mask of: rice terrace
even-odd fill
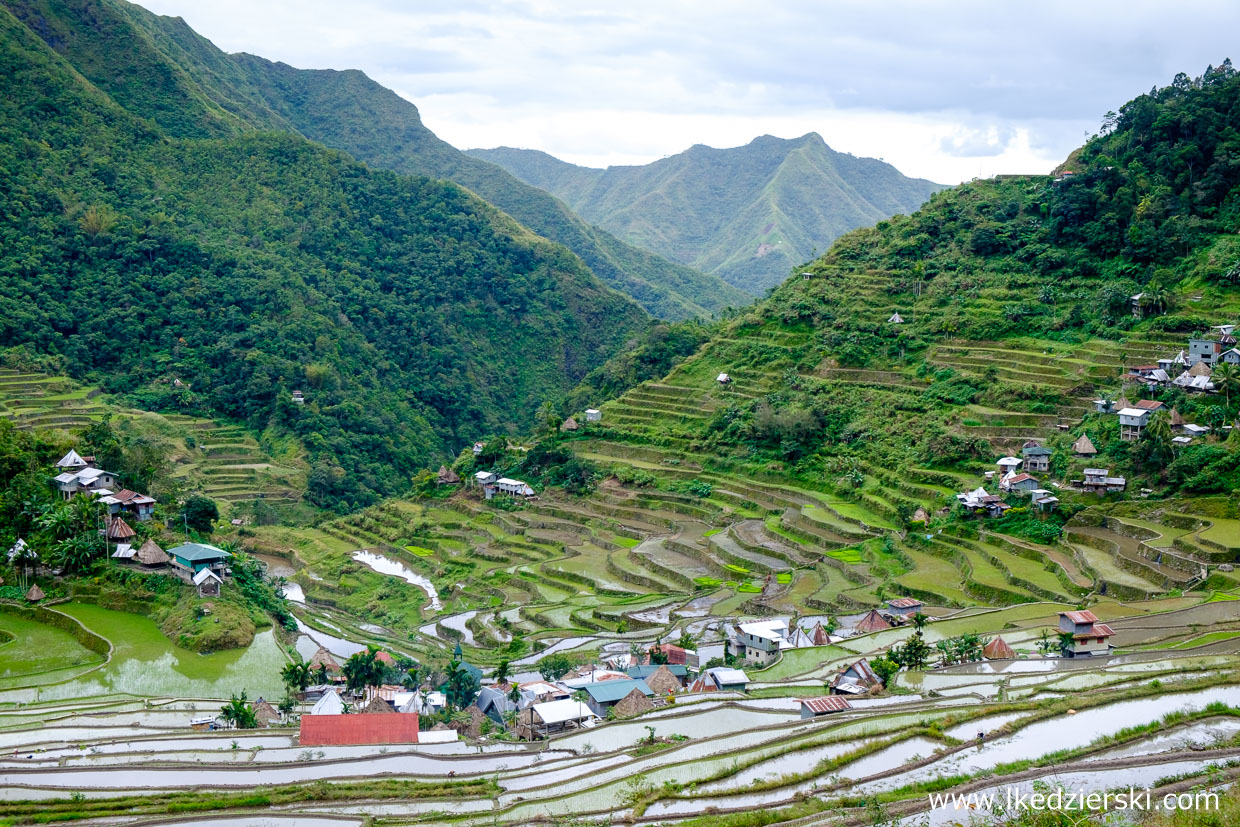
[[[1104,106],[1077,148],[1003,122],[989,131],[881,109],[882,88],[825,69],[797,92],[831,81],[893,124],[937,178],[906,176],[888,161],[833,150],[818,133],[675,152],[639,113],[609,137],[607,111],[586,132],[537,107],[517,118],[461,55],[480,44],[511,81],[588,29],[593,45],[543,79],[595,78],[599,102],[645,76],[638,61],[616,71],[617,33],[665,27],[689,57],[710,26],[737,25],[723,8],[690,33],[681,3],[657,19],[630,8],[557,15],[484,2],[485,12],[361,8],[287,31],[335,65],[350,42],[398,63],[415,41],[470,89],[471,129],[490,119],[599,143],[598,151],[460,150],[433,134],[411,102],[359,71],[308,70],[254,56],[205,6],[171,18],[121,0],[0,0],[0,55],[9,93],[0,97],[0,644],[0,825],[295,827],[594,825],[920,827],[1133,825],[1191,827],[1240,823],[1240,210],[1240,77],[1228,59]],[[759,59],[816,66],[844,48],[792,5],[730,33]],[[407,68],[399,83],[429,98],[450,126],[454,94],[437,75]],[[777,90],[774,62],[755,80],[714,79],[747,106]],[[1017,109],[1051,81],[1016,73],[994,54]],[[812,39],[758,50],[785,13]],[[694,88],[690,75],[669,67],[639,98]],[[1038,64],[1016,41],[1042,24],[1040,11],[1011,18],[1011,52]],[[883,84],[924,98],[920,68]],[[1171,25],[1152,10],[1125,10],[1152,34]],[[1150,83],[1099,53],[1134,93]],[[638,164],[613,138],[661,150]],[[260,45],[272,24],[255,19],[242,27]],[[893,32],[874,53],[907,53]]]

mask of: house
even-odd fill
[[[1001,637],[996,637],[985,645],[982,652],[983,657],[988,660],[999,659],[1013,659],[1017,656],[1014,651]]]
[[[1125,407],[1118,411],[1120,423],[1120,438],[1125,441],[1134,441],[1140,438],[1143,429],[1147,426],[1151,412],[1147,409],[1132,407]]]
[[[1092,456],[1097,454],[1097,449],[1086,434],[1082,434],[1080,438],[1073,444],[1072,449],[1075,455],[1083,457],[1088,456]]]
[[[492,686],[485,686],[481,688],[474,704],[488,717],[496,723],[503,723],[505,714],[519,710],[518,703],[514,702],[510,696],[511,685],[507,684]]]
[[[831,642],[830,635],[820,621],[817,621],[810,633],[811,638],[815,646],[829,645]]]
[[[791,629],[784,648],[796,649],[801,648],[809,648],[815,645],[810,636],[804,629],[797,627]]]
[[[898,312],[896,312],[891,315],[887,321],[890,324],[904,324],[904,319],[900,316]]]
[[[544,681],[534,681],[519,684],[521,699],[520,706],[524,708],[531,705],[566,699],[572,694],[564,688]]]
[[[108,471],[88,466],[76,471],[66,471],[53,478],[63,498],[67,500],[79,493],[97,491],[101,489],[114,489],[116,482],[116,475]]]
[[[27,602],[36,603],[46,598],[46,596],[42,589],[37,584],[33,584],[24,597]]]
[[[1157,400],[1143,399],[1133,403],[1132,407],[1137,409],[1146,410],[1152,412],[1157,411],[1164,408],[1164,403]]]
[[[437,485],[454,485],[458,484],[462,481],[456,472],[442,464],[438,471],[436,479]]]
[[[1046,489],[1036,489],[1030,492],[1031,500],[1034,506],[1041,512],[1048,512],[1052,511],[1058,506],[1059,499]]]
[[[632,666],[627,671],[628,677],[644,680],[649,688],[657,694],[664,695],[680,691],[687,685],[689,674],[687,668],[683,665],[661,664],[663,665],[650,665]]]
[[[313,706],[308,714],[315,715],[339,715],[344,714],[344,704],[339,694],[335,688],[330,688],[325,692]]]
[[[339,714],[312,713],[301,716],[299,742],[300,746],[374,745],[419,744],[419,717],[417,713],[397,715]]]
[[[324,669],[330,675],[341,673],[342,670],[339,664],[325,647],[320,647],[309,660],[308,665],[313,673]]]
[[[860,694],[883,689],[883,683],[872,670],[867,660],[860,659],[836,675],[829,684],[829,688],[832,694]]]
[[[299,390],[293,390],[291,393],[291,403],[300,405],[304,404],[305,400],[303,392]]]
[[[1069,182],[1074,178],[1075,174],[1073,170],[1062,170],[1054,179],[1054,184],[1060,184]]]
[[[149,496],[125,489],[118,492],[100,497],[99,501],[107,507],[108,513],[114,515],[123,514],[139,521],[149,521],[153,515],[153,511],[156,500]]]
[[[1183,426],[1183,431],[1188,435],[1192,437],[1202,437],[1209,433],[1210,429],[1207,427],[1190,423],[1188,423]]]
[[[772,620],[738,624],[734,640],[736,651],[736,655],[758,665],[766,665],[775,661],[778,657],[780,650],[786,646],[787,622],[782,620]]]
[[[839,695],[830,695],[826,696],[804,699],[800,699],[800,716],[803,720],[850,709],[851,705],[846,698]]]
[[[586,703],[593,712],[600,717],[605,717],[608,710],[625,698],[635,689],[648,698],[655,694],[643,680],[627,678],[585,684],[579,688],[587,694]]]
[[[601,421],[601,411],[597,409],[587,409],[585,412],[587,422],[597,422]]]
[[[527,497],[533,497],[537,495],[532,487],[526,482],[510,478],[500,478],[495,482],[495,486],[498,490],[513,496]]]
[[[1187,353],[1182,349],[1176,356],[1163,358],[1158,360],[1159,368],[1167,372],[1174,371],[1178,373],[1180,369],[1188,366]]]
[[[732,382],[731,376],[725,372],[721,372],[716,379],[717,383],[722,386],[726,386]]]
[[[1034,441],[1028,441],[1022,448],[1022,456],[1024,463],[1024,467],[1027,472],[1045,472],[1049,471],[1050,458],[1054,452]]]
[[[199,596],[204,597],[219,597],[222,580],[211,568],[203,568],[196,573],[192,579],[193,583],[197,588]]]
[[[1130,297],[1131,310],[1133,318],[1140,319],[1143,315],[1145,294],[1142,292]]]
[[[213,569],[219,576],[227,572],[227,560],[231,557],[230,553],[214,546],[197,543],[186,543],[173,548],[168,552],[173,561],[173,565],[184,569],[194,574],[206,568]]]
[[[1010,507],[998,496],[989,494],[982,486],[969,492],[958,493],[956,497],[958,502],[964,509],[973,513],[984,513],[992,517],[1000,516]]]
[[[586,703],[566,699],[535,704],[522,712],[519,721],[523,728],[528,728],[530,736],[544,737],[551,732],[561,731],[587,725],[598,717]]]
[[[1092,401],[1097,413],[1110,413],[1113,411],[1115,403],[1113,401],[1103,398],[1099,398]]]
[[[1039,488],[1040,484],[1037,479],[1026,473],[1014,474],[1004,478],[1000,483],[1000,488],[1012,492],[1030,492]]]
[[[1177,446],[1183,447],[1191,444],[1193,440],[1192,437],[1184,436],[1177,436],[1172,438],[1171,442]]]
[[[1081,483],[1081,488],[1086,491],[1096,493],[1116,492],[1123,491],[1126,486],[1126,479],[1122,477],[1109,477],[1109,469],[1085,468],[1083,472],[1084,478]]]
[[[259,727],[265,728],[277,723],[281,720],[281,716],[277,709],[261,696],[250,704],[250,708],[254,713],[256,721]]]
[[[576,420],[570,416],[564,420],[559,429],[562,432],[573,432],[578,430],[579,426]]]
[[[999,473],[1001,478],[1009,473],[1015,473],[1017,468],[1022,464],[1022,459],[1012,456],[1006,456],[999,459],[996,463],[999,468]]]
[[[131,562],[137,558],[137,550],[133,548],[132,544],[128,543],[118,543],[115,549],[111,555],[111,558],[127,562]]]
[[[485,471],[476,471],[473,476],[475,484],[484,488],[489,487],[493,487],[497,481],[497,477],[493,472]]]
[[[147,539],[137,551],[136,556],[137,561],[146,568],[153,568],[168,565],[171,561],[169,556],[160,547],[153,539]]]
[[[1108,640],[1116,633],[1106,624],[1101,623],[1091,611],[1070,611],[1059,613],[1060,618],[1059,629],[1060,633],[1070,633],[1074,639],[1066,654],[1071,657],[1106,656],[1110,654],[1112,647]]]
[[[302,699],[307,702],[316,702],[329,692],[334,692],[335,690],[331,684],[315,684],[307,687],[301,694]]]
[[[854,628],[857,634],[866,634],[874,632],[886,630],[892,628],[892,624],[888,621],[876,610],[872,609],[858,621]]]
[[[1234,347],[1223,352],[1220,357],[1221,361],[1230,365],[1240,365],[1240,350]]]
[[[1194,338],[1189,340],[1188,361],[1189,366],[1202,362],[1212,366],[1224,350],[1222,344],[1212,339],[1202,339]]]
[[[1198,373],[1195,376],[1192,371],[1197,367],[1183,372],[1172,382],[1173,385],[1186,391],[1207,392],[1214,390],[1214,384],[1211,380],[1209,374]],[[1202,366],[1205,363],[1197,363]]]
[[[1169,424],[1173,430],[1182,428],[1186,423],[1183,417],[1177,409],[1173,407],[1171,410],[1169,417]]]
[[[911,597],[901,597],[887,601],[887,604],[891,614],[903,617],[910,617],[922,611],[924,605],[923,602]]]
[[[717,667],[707,671],[707,676],[718,691],[747,691],[748,678],[745,672],[738,669],[723,667]]]
[[[698,651],[687,649],[671,643],[662,643],[648,648],[644,663],[652,663],[651,656],[655,653],[659,653],[668,665],[682,665],[690,669],[697,670],[699,666]]]
[[[68,453],[55,463],[55,467],[62,471],[77,471],[87,467],[91,463],[80,455],[75,450],[70,449]]]

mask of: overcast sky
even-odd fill
[[[225,51],[245,51],[303,68],[358,68],[417,105],[428,127],[459,148],[509,146],[541,149],[565,160],[593,166],[645,163],[700,143],[718,147],[741,145],[764,133],[789,138],[815,131],[837,150],[883,158],[906,174],[949,183],[1000,173],[1046,173],[1098,126],[1104,113],[1182,71],[1194,76],[1229,56],[1240,27],[1240,3],[1217,0],[1010,3],[999,0],[874,2],[691,0],[441,0],[349,0],[140,0],[156,13],[179,16]]]

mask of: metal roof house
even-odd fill
[[[167,551],[174,565],[187,570],[194,574],[206,568],[210,568],[220,572],[226,570],[227,562],[232,556],[229,552],[211,545],[196,543],[185,543]]]
[[[608,709],[614,706],[636,689],[647,697],[651,697],[654,693],[643,679],[626,678],[587,684],[579,688],[589,696],[586,703],[593,712],[601,717],[605,717]]]
[[[814,698],[800,699],[800,718],[807,719],[851,709],[851,705],[845,697],[838,695],[830,695]]]
[[[708,675],[718,690],[725,691],[729,690],[738,691],[746,691],[749,680],[745,672],[738,669],[719,667],[708,671]]]
[[[1059,632],[1073,634],[1073,642],[1071,648],[1065,653],[1072,657],[1108,656],[1112,648],[1109,640],[1115,633],[1107,624],[1103,623],[1090,611],[1069,611],[1060,613]]]

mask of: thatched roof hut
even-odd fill
[[[1080,456],[1091,456],[1097,454],[1097,450],[1087,434],[1082,434],[1080,438],[1073,444],[1073,452]]]
[[[361,714],[397,714],[391,704],[378,695],[375,695],[367,704],[357,711]]]
[[[259,727],[267,727],[274,723],[280,722],[280,715],[278,710],[260,696],[258,699],[250,704],[250,708],[254,712],[257,723]]]
[[[616,718],[625,718],[640,714],[653,708],[653,703],[641,690],[636,687],[627,695],[614,705],[613,710]]]
[[[325,647],[320,647],[314,654],[309,662],[310,670],[317,670],[320,666],[325,667],[328,672],[340,672],[341,668],[339,664]]]
[[[656,694],[663,695],[678,692],[681,688],[681,684],[666,665],[661,665],[652,674],[645,678],[647,686]]]
[[[1170,414],[1170,425],[1173,427],[1181,427],[1186,424],[1184,418],[1177,409],[1173,407]]]
[[[46,596],[42,589],[37,584],[33,584],[24,597],[29,602],[37,602],[44,599]]]
[[[1013,649],[1004,641],[1002,637],[996,637],[983,648],[983,656],[987,659],[1014,659],[1016,655]]]
[[[153,539],[147,539],[138,550],[136,555],[138,560],[142,565],[153,566],[165,565],[170,563],[170,558]]]
[[[441,485],[446,485],[459,484],[461,480],[458,474],[451,469],[442,464],[437,475],[437,483]]]
[[[570,416],[561,424],[560,429],[563,432],[575,431],[579,429],[579,425],[575,419]]]

